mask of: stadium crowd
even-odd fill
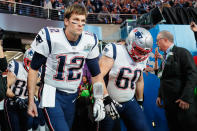
[[[89,13],[98,13],[102,11],[103,10],[102,7],[103,6],[107,7],[108,11],[111,13],[115,10],[113,9],[117,9],[117,12],[121,14],[131,14],[129,13],[136,14],[140,14],[147,13],[149,10],[158,6],[160,6],[164,3],[170,4],[168,5],[171,7],[195,7],[197,6],[196,2],[197,4],[196,0],[69,0],[71,1],[67,0],[9,0],[7,1],[13,2],[17,2],[26,4],[30,4],[38,6],[42,6],[47,8],[56,9],[63,9],[72,4],[80,4],[85,5]]]
[[[135,19],[139,16],[145,13],[147,13],[152,9],[156,7],[179,7],[177,8],[186,7],[197,7],[197,3],[196,0],[69,0],[18,0],[8,0],[8,2],[17,2],[18,4],[17,14],[22,15],[41,17],[45,17],[46,19],[48,12],[46,11],[51,10],[53,10],[49,13],[56,16],[54,17],[50,16],[51,19],[58,20],[63,20],[64,14],[64,12],[67,7],[68,6],[72,4],[81,4],[85,6],[89,14],[94,14],[93,18],[95,19],[96,18],[99,23],[104,23],[108,24],[109,23],[119,24],[124,20],[126,16],[124,15],[132,15],[132,18]],[[9,12],[13,12],[14,8],[14,4],[7,4]]]

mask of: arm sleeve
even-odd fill
[[[158,91],[158,97],[162,98],[161,93],[161,88],[159,88]]]
[[[92,76],[93,77],[98,76],[96,75],[100,74],[100,68],[98,62],[99,58],[97,57],[98,58],[90,59],[86,59],[86,62],[89,70]]]
[[[32,59],[31,64],[31,68],[35,70],[41,69],[39,68],[46,63],[47,58],[44,56],[36,52],[35,52]]]
[[[4,58],[0,58],[0,69],[2,72],[6,71],[7,67],[7,61],[5,56]]]

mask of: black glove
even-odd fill
[[[108,94],[105,98],[104,96],[104,104],[106,112],[106,114],[110,116],[113,120],[118,119],[120,117],[118,112],[116,108],[116,106],[122,107],[123,106],[114,100],[113,101],[109,95]]]
[[[13,99],[16,106],[20,109],[26,109],[28,105],[28,100],[26,99],[22,99],[16,96],[13,98]]]
[[[1,27],[0,30],[0,41],[3,37],[4,31]]]

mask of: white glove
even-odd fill
[[[93,116],[95,117],[95,121],[100,121],[104,119],[105,117],[105,111],[103,101],[102,99],[95,99],[95,101],[93,109]]]
[[[114,100],[113,101],[109,95],[108,94],[105,98],[104,96],[104,103],[107,116],[108,115],[114,120],[119,118],[120,117],[118,112],[116,108],[116,106],[122,107],[123,106]]]

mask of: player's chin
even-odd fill
[[[82,30],[78,30],[74,33],[76,33],[76,35],[81,35],[82,34]]]

